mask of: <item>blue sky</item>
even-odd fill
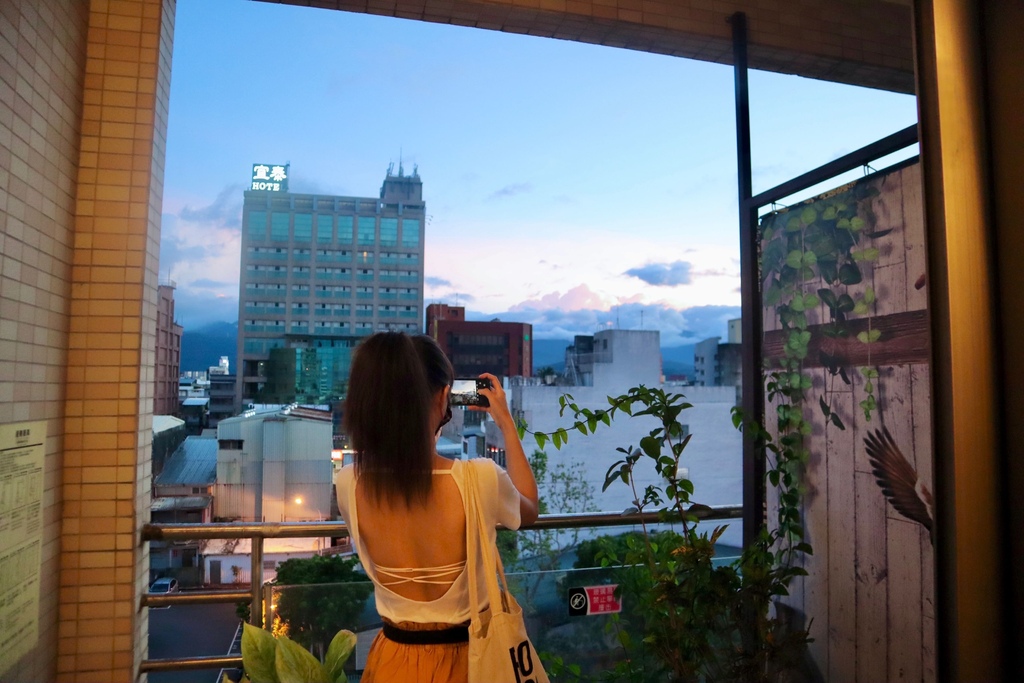
[[[165,183],[160,274],[177,282],[177,315],[188,330],[212,322],[237,320],[241,202],[253,163],[291,163],[291,191],[376,197],[389,163],[419,170],[427,203],[425,299],[465,305],[469,318],[533,322],[536,338],[566,338],[615,325],[637,328],[660,328],[664,347],[725,334],[725,319],[738,316],[739,292],[733,80],[731,67],[625,50],[451,26],[243,0],[177,0]],[[914,97],[754,71],[750,78],[755,192],[772,186],[917,121]]]

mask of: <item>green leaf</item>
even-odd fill
[[[870,381],[866,381],[864,387],[865,392],[869,394],[874,393],[874,387],[872,382]]]
[[[858,217],[853,217],[850,221],[850,228],[854,231],[859,231],[865,226],[865,222],[862,218]]]
[[[811,207],[807,207],[803,209],[800,215],[800,219],[803,224],[808,225],[814,222],[817,218],[817,211]]]
[[[327,672],[329,681],[333,683],[343,683],[347,682],[347,676],[343,669],[344,665],[354,650],[357,642],[357,636],[350,630],[341,630],[333,638],[328,648],[325,659],[325,668]]]
[[[863,301],[867,304],[871,304],[875,302],[876,298],[875,292],[872,287],[867,287],[863,294]]]
[[[878,259],[879,255],[879,248],[871,247],[857,251],[852,251],[851,255],[855,261],[874,261]]]
[[[842,218],[837,221],[836,226],[837,228],[845,230],[851,230],[852,228],[850,220],[846,218]]]
[[[821,217],[825,220],[835,220],[836,216],[836,209],[834,206],[830,206],[825,209]]]
[[[305,649],[285,636],[277,637],[278,645],[275,667],[280,683],[321,683],[328,680],[328,675],[322,664]]]
[[[862,315],[866,314],[869,311],[868,306],[862,299],[855,304],[853,311],[855,314]]]
[[[839,279],[842,284],[847,285],[852,285],[857,284],[862,281],[863,277],[859,267],[853,263],[847,263],[839,268]]]
[[[645,436],[640,441],[640,446],[644,453],[651,457],[657,458],[660,453],[661,440],[650,436]]]
[[[835,293],[830,289],[826,288],[818,289],[818,294],[822,302],[823,302],[830,308],[836,308],[837,299]]]
[[[584,435],[588,434],[586,425],[581,422],[577,422],[575,425],[575,429]]]
[[[280,683],[275,666],[277,642],[269,632],[247,623],[243,623],[243,632],[241,645],[244,668],[254,683]]]
[[[868,344],[873,343],[879,340],[881,336],[881,331],[877,329],[872,329],[870,330],[864,330],[857,334],[857,339],[863,343]]]
[[[795,269],[799,269],[803,264],[803,253],[799,250],[791,250],[786,257],[786,265]]]
[[[543,450],[544,447],[548,439],[548,437],[545,433],[541,432],[537,432],[533,435],[539,449]]]

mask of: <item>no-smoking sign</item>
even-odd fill
[[[575,587],[568,589],[569,616],[583,616],[616,613],[621,612],[621,600],[617,599],[614,594],[618,584],[597,586]]]

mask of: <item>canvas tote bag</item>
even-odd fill
[[[466,469],[467,558],[472,616],[469,632],[469,683],[549,683],[549,679],[532,644],[527,635],[522,610],[508,589],[500,557],[489,538],[482,502],[484,487],[474,462],[468,461]],[[482,602],[478,593],[478,574],[482,570],[486,582],[488,607],[481,612]],[[493,496],[497,494],[497,481],[488,489]],[[488,469],[485,476],[494,477],[493,470]]]

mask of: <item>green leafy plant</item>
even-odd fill
[[[243,680],[253,683],[343,683],[348,679],[343,667],[356,646],[356,635],[349,630],[341,630],[332,639],[322,662],[300,645],[283,635],[276,637],[264,630],[245,623],[242,638],[242,655],[245,672]],[[222,683],[229,683],[226,673],[222,678]]]
[[[826,340],[843,340],[851,336],[850,318],[854,316],[867,319],[868,329],[856,333],[856,340],[868,346],[869,365],[863,369],[865,398],[858,403],[868,421],[877,409],[873,380],[877,378],[877,370],[870,365],[870,346],[882,338],[881,330],[871,328],[871,316],[876,303],[876,294],[872,286],[864,286],[865,272],[881,256],[877,241],[890,233],[892,229],[874,230],[875,219],[870,202],[880,193],[872,184],[855,183],[813,200],[813,204],[781,211],[765,217],[761,225],[761,277],[764,284],[764,305],[774,309],[776,321],[784,336],[783,355],[778,361],[779,369],[768,379],[775,384],[774,393],[792,405],[802,403],[812,380],[805,370],[813,334],[820,334]],[[836,378],[850,386],[853,382],[846,370],[846,361],[828,344],[820,344],[817,360],[828,371],[830,379],[824,395],[819,397],[819,406],[828,424],[840,429],[846,429],[842,417],[833,409],[829,396]],[[808,314],[822,305],[829,320],[812,331]],[[792,426],[800,430],[796,415],[791,412]]]
[[[680,464],[690,437],[679,416],[691,406],[682,394],[638,386],[617,397],[608,397],[609,408],[596,411],[578,406],[570,394],[560,398],[561,415],[571,412],[572,426],[547,433],[533,433],[536,441],[561,446],[573,431],[591,435],[618,414],[654,417],[657,425],[636,444],[616,449],[623,456],[607,470],[604,487],[623,485],[630,487],[638,511],[658,510],[662,522],[674,525],[671,530],[655,529],[644,523],[639,534],[629,534],[599,550],[594,557],[603,567],[619,567],[619,594],[628,596],[632,607],[611,624],[626,654],[608,675],[609,680],[736,681],[774,681],[799,660],[809,639],[807,630],[788,622],[775,602],[787,593],[792,580],[806,572],[795,563],[801,553],[811,553],[811,547],[802,541],[797,477],[792,463],[803,457],[801,432],[777,445],[762,426],[744,423],[741,413],[734,414],[736,426],[749,430],[768,460],[768,481],[780,490],[778,523],[767,529],[731,565],[714,562],[715,544],[726,527],[720,525],[709,532],[699,531],[698,520],[709,508],[693,501],[694,488]],[[656,483],[639,487],[637,473],[646,466],[658,473]],[[640,626],[642,639],[633,640],[630,625]],[[803,381],[799,377],[786,380],[799,386]]]

